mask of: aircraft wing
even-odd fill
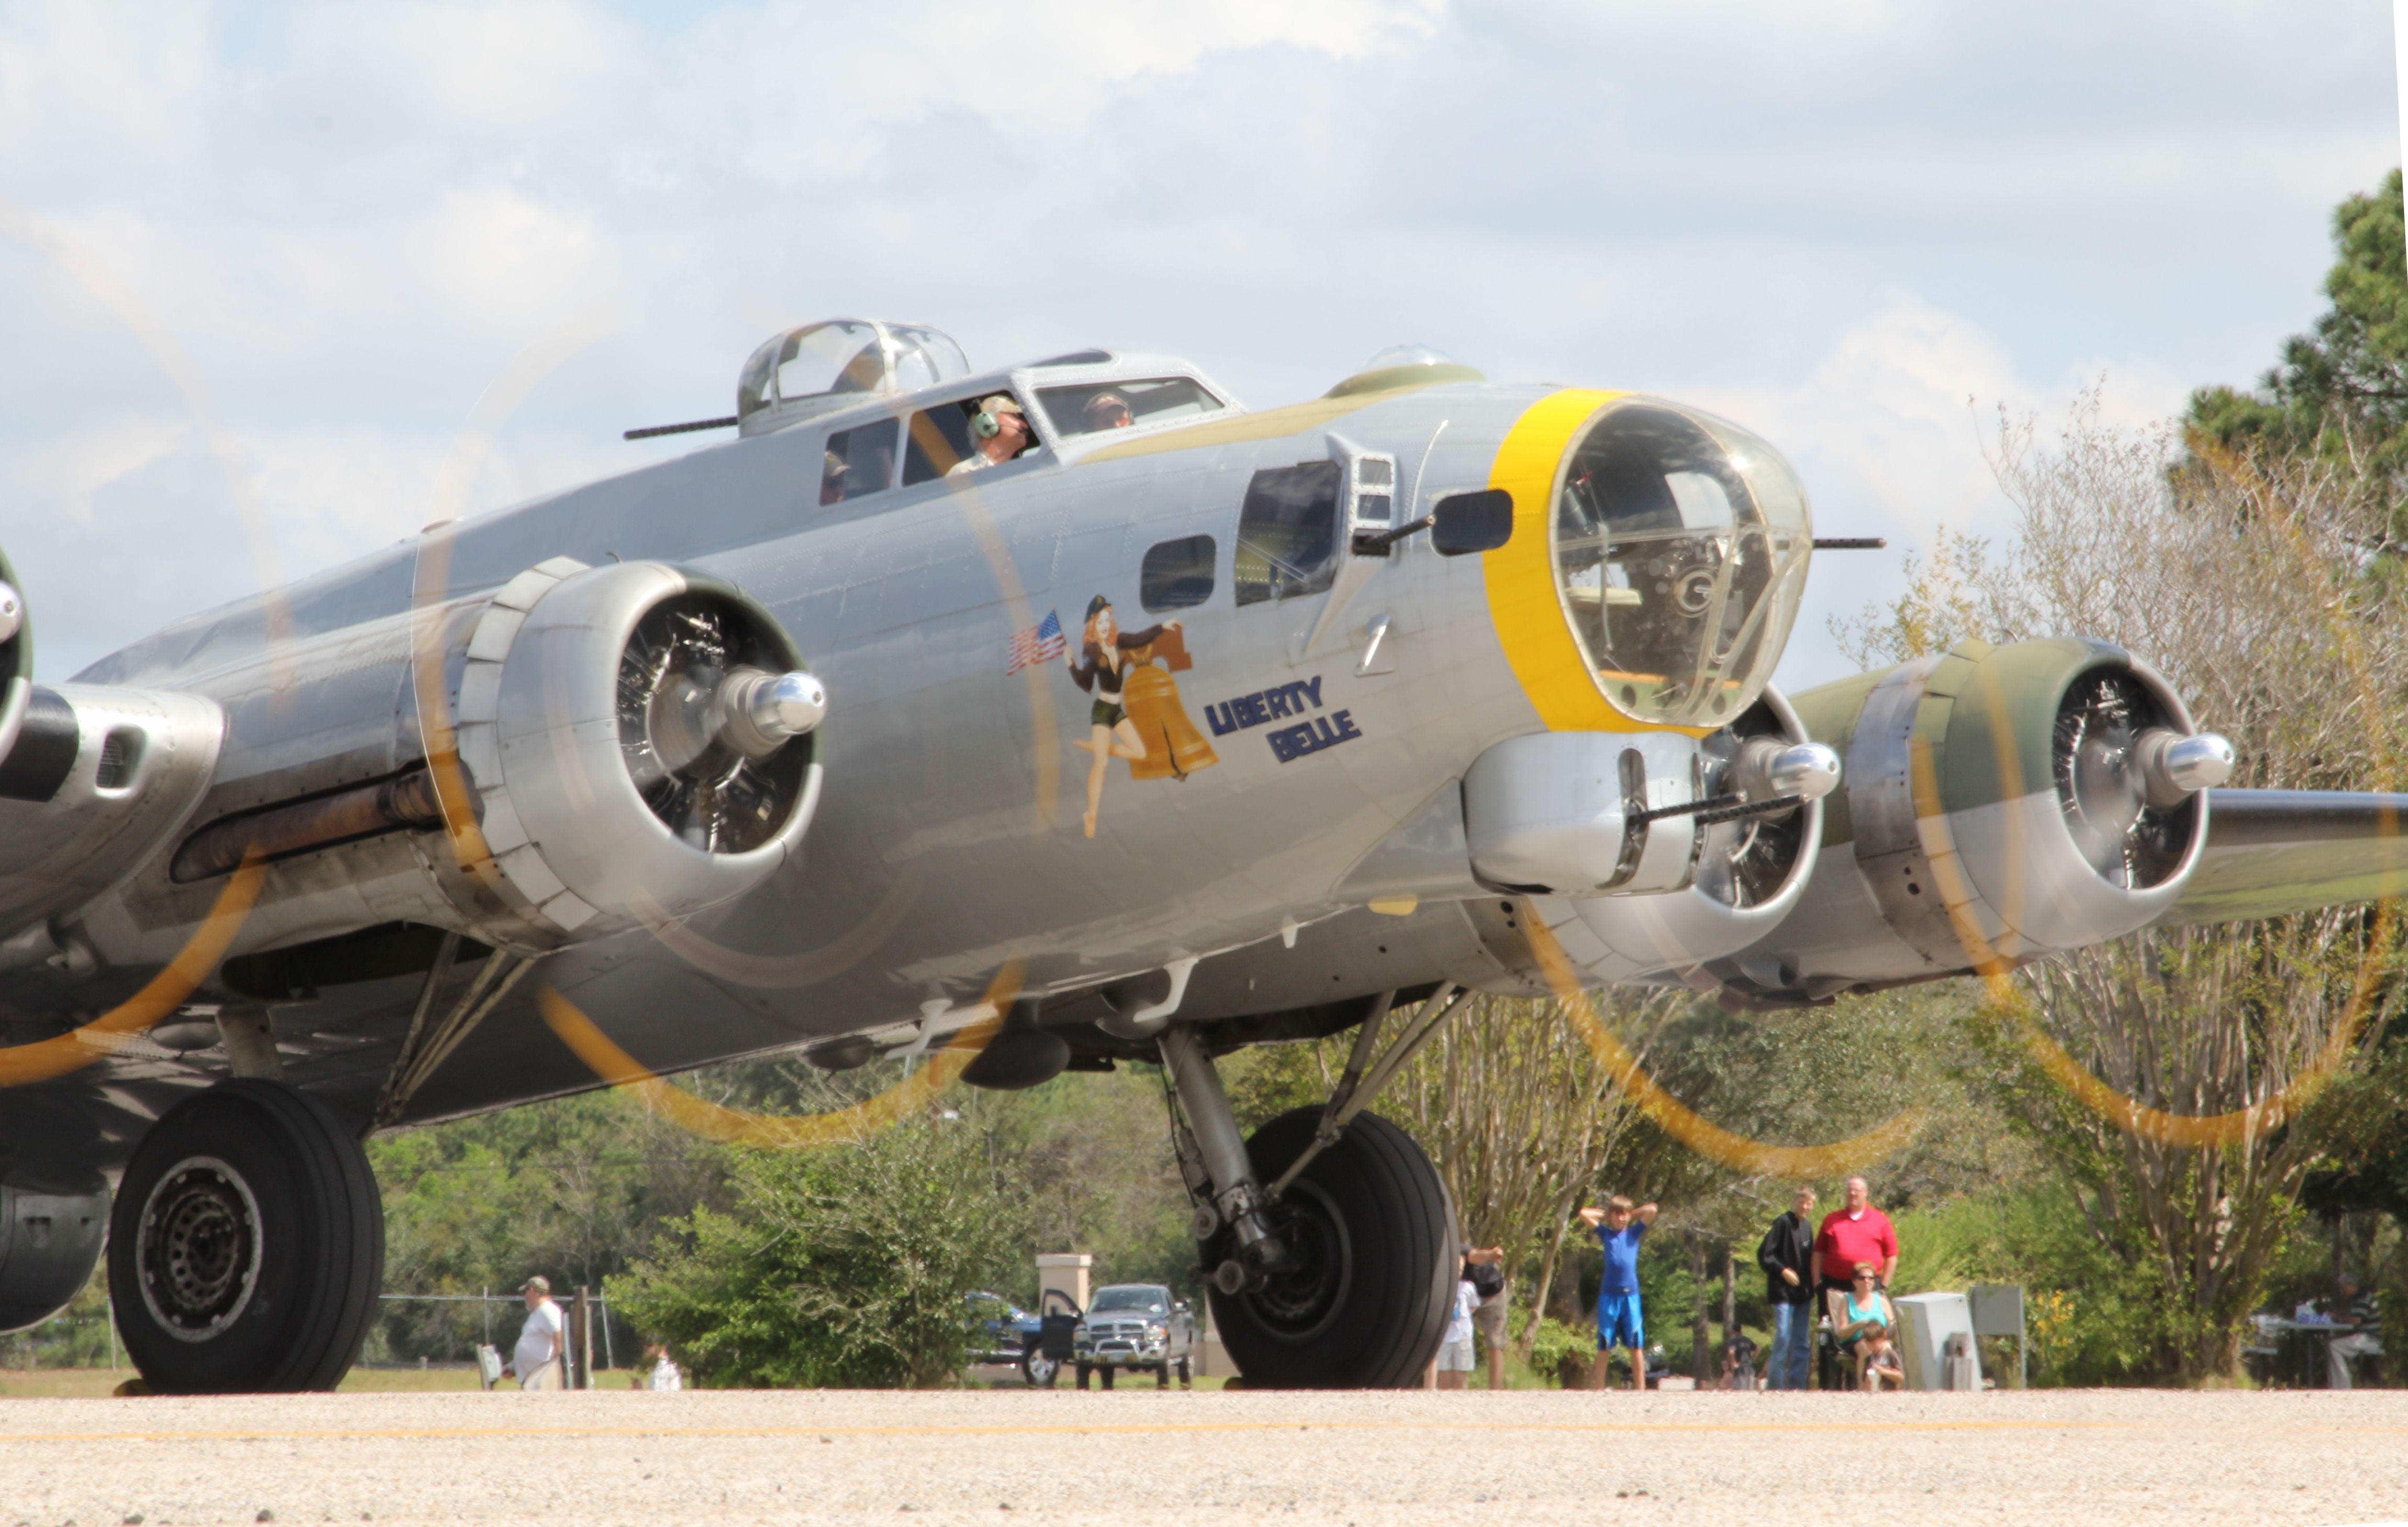
[[[2158,921],[2159,925],[2212,923],[2273,916],[2408,894],[2408,794],[2218,789],[2210,793],[2208,839],[2200,862],[2175,905]]]

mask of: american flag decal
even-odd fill
[[[1066,648],[1064,633],[1056,611],[1050,610],[1043,621],[1014,635],[1011,639],[1007,675],[1015,674],[1030,664],[1063,656]]]

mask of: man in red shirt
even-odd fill
[[[1885,1291],[1898,1264],[1899,1247],[1894,1227],[1885,1213],[1870,1206],[1868,1181],[1860,1176],[1847,1179],[1844,1206],[1823,1218],[1814,1245],[1812,1268],[1818,1290],[1847,1292],[1851,1271],[1857,1263],[1870,1263],[1879,1269],[1879,1288]]]

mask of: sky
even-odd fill
[[[2109,419],[2137,430],[2178,414],[2195,385],[2252,382],[2320,309],[2332,207],[2401,160],[2390,8],[2380,0],[1939,6],[1884,0],[1452,4],[1448,0],[681,5],[563,0],[465,4],[0,4],[0,536],[36,622],[37,674],[54,681],[166,621],[396,541],[432,521],[504,505],[689,450],[692,442],[622,443],[623,428],[726,413],[744,355],[783,324],[855,314],[935,323],[983,367],[1091,344],[1189,355],[1254,407],[1314,396],[1384,346],[1425,343],[1500,379],[1643,389],[1721,411],[1772,441],[1809,484],[1820,534],[1890,536],[1891,549],[1822,557],[1781,680],[1793,688],[1844,673],[1825,626],[1903,588],[1903,558],[1947,526],[2001,538],[2013,529],[1982,452],[1998,409],[2050,421],[2096,387]]]

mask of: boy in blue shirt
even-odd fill
[[[1634,1390],[1644,1391],[1646,1365],[1638,1265],[1640,1241],[1659,1212],[1655,1202],[1634,1206],[1630,1199],[1618,1194],[1610,1198],[1605,1208],[1583,1207],[1578,1217],[1598,1234],[1604,1251],[1604,1269],[1598,1307],[1598,1347],[1593,1387],[1600,1391],[1607,1388],[1612,1349],[1618,1345],[1629,1348]]]

